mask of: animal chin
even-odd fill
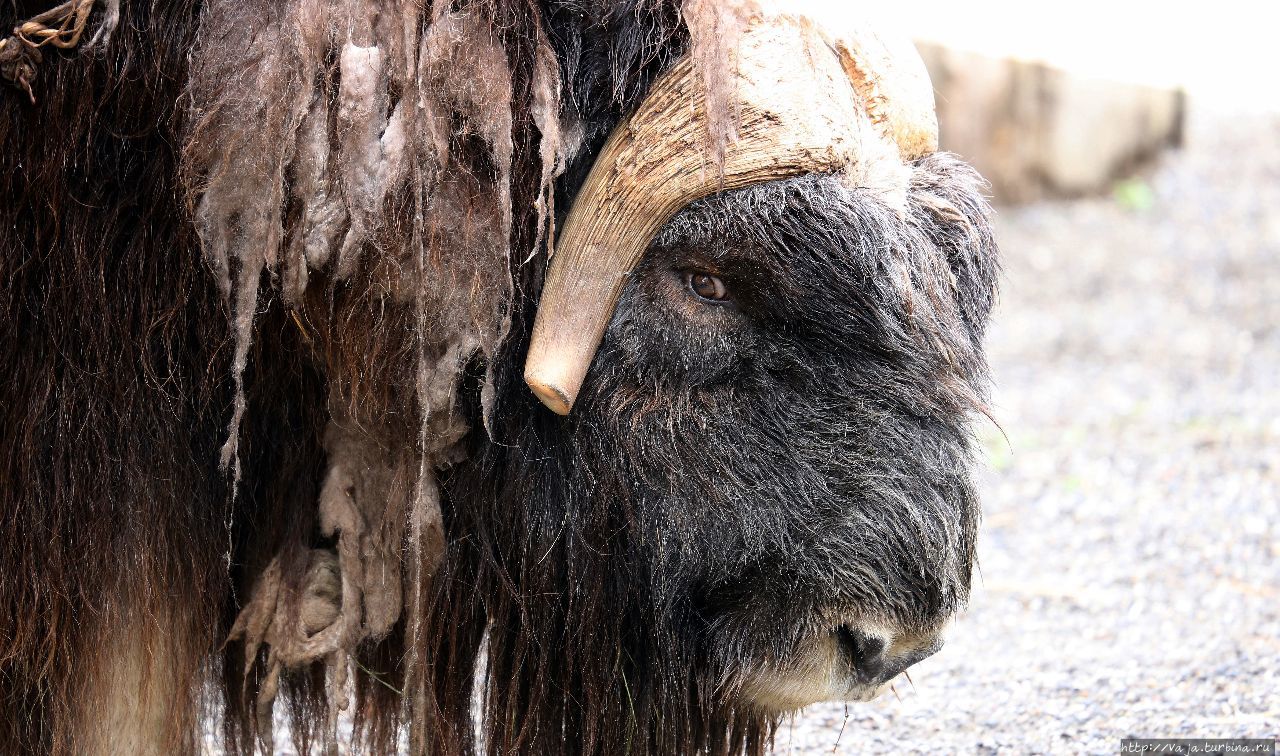
[[[868,702],[875,698],[885,688],[885,684],[871,685],[860,683],[847,674],[840,675],[829,670],[818,670],[810,669],[800,673],[767,673],[754,675],[744,688],[746,699],[751,706],[770,713],[786,713],[823,701],[845,701]]]
[[[841,625],[807,644],[787,663],[772,663],[760,665],[746,676],[741,693],[751,705],[774,714],[790,711],[821,701],[848,701],[867,702],[878,696],[892,680],[913,664],[935,653],[942,645],[940,632],[895,634],[878,627]]]

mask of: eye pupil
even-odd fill
[[[714,301],[723,301],[727,295],[727,290],[722,280],[711,274],[695,272],[688,272],[686,276],[686,282],[689,289],[697,296],[703,299]]]

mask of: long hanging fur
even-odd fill
[[[171,658],[171,679],[154,681],[155,698],[170,699],[169,746],[194,748],[200,710],[223,713],[228,747],[247,751],[270,741],[270,706],[279,691],[289,703],[300,748],[333,741],[347,674],[355,671],[356,715],[367,748],[387,751],[406,722],[420,745],[431,715],[420,624],[443,547],[435,470],[457,460],[466,426],[453,405],[464,366],[497,351],[522,285],[539,279],[552,222],[575,180],[555,181],[571,164],[579,177],[589,165],[583,140],[598,142],[682,45],[674,7],[510,2],[438,3],[309,0],[106,4],[89,19],[103,45],[44,55],[30,102],[7,91],[0,106],[3,157],[3,366],[13,379],[2,401],[5,543],[1,563],[0,688],[4,750],[73,753],[87,748],[89,680],[120,632],[138,638],[138,655]],[[199,701],[200,680],[220,667],[222,700]],[[41,9],[33,2],[5,6],[0,24],[7,27]]]
[[[692,51],[716,104],[725,102],[737,6],[687,0],[391,0],[169,0],[101,3],[89,19],[96,44],[42,56],[31,91],[0,94],[0,371],[10,377],[0,415],[0,753],[195,752],[204,720],[219,718],[228,752],[271,750],[273,716],[283,711],[301,753],[334,748],[343,710],[355,717],[354,748],[368,753],[461,753],[761,752],[769,740],[770,717],[726,704],[718,682],[698,677],[687,640],[651,630],[654,611],[680,612],[635,561],[615,560],[616,530],[632,524],[625,506],[575,493],[571,457],[531,458],[543,428],[517,374],[555,230],[608,134],[676,58]],[[947,196],[916,186],[918,196],[965,222],[922,225],[941,245],[983,214],[969,187]],[[0,2],[0,29],[43,9],[39,2]],[[713,112],[713,143],[732,138],[732,112]],[[605,461],[617,450],[578,448]]]
[[[100,725],[125,708],[148,706],[168,719],[149,733],[174,751],[193,748],[208,651],[219,643],[219,616],[227,596],[227,487],[215,464],[229,395],[228,319],[212,278],[199,263],[199,242],[183,213],[176,147],[183,117],[178,97],[195,26],[171,22],[192,12],[188,4],[131,6],[109,44],[74,55],[45,49],[31,104],[25,93],[6,88],[0,98],[0,364],[6,383],[0,395],[0,523],[0,753],[83,753],[109,742]],[[35,4],[0,8],[0,26],[9,28]],[[164,660],[163,669],[119,665],[145,659]]]

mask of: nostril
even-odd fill
[[[937,652],[943,645],[941,632],[910,633],[894,638],[872,631],[863,630],[854,625],[845,624],[833,629],[833,638],[844,655],[854,678],[862,684],[878,685],[889,681],[913,665]]]
[[[848,625],[841,625],[835,631],[836,639],[847,654],[857,677],[866,682],[879,681],[885,671],[887,643],[884,639],[866,633]]]

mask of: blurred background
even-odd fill
[[[969,158],[991,181],[1007,275],[989,335],[996,419],[979,431],[987,464],[981,480],[986,511],[971,607],[952,628],[946,648],[872,704],[812,706],[785,725],[776,742],[777,753],[1117,753],[1121,737],[1280,737],[1280,99],[1279,10],[1262,3],[991,2],[966,4],[926,0],[883,10],[891,23],[917,40],[937,90],[943,147]]]

